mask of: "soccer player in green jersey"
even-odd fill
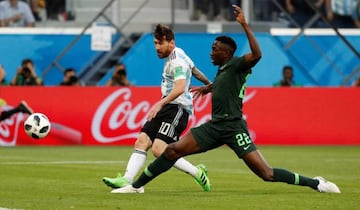
[[[321,177],[309,178],[287,170],[278,168],[272,168],[265,160],[250,138],[246,122],[243,118],[242,108],[247,76],[251,74],[251,69],[261,58],[261,50],[255,37],[245,20],[243,13],[240,7],[233,5],[236,20],[240,23],[245,32],[249,42],[251,52],[240,57],[233,57],[236,50],[236,43],[232,38],[225,36],[220,36],[216,38],[212,46],[211,59],[213,64],[219,66],[218,72],[213,83],[195,90],[195,97],[206,94],[212,90],[212,119],[209,121],[197,127],[193,128],[182,138],[177,142],[169,144],[164,153],[160,156],[146,168],[140,177],[131,185],[113,190],[112,193],[139,193],[143,192],[143,186],[162,173],[168,170],[175,163],[177,159],[192,154],[199,153],[214,149],[225,144],[234,151],[239,158],[243,160],[250,169],[259,177],[265,181],[276,182],[282,182],[294,185],[307,186],[320,192],[333,193],[340,193],[339,188],[333,183],[328,181]]]

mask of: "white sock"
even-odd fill
[[[143,150],[137,149],[135,149],[131,155],[128,162],[124,176],[130,183],[132,183],[135,177],[144,165],[146,161],[147,156],[147,152]]]
[[[193,165],[189,162],[183,158],[179,158],[181,159],[178,159],[175,163],[173,167],[177,168],[177,169],[189,174],[194,177],[196,177],[198,169]]]

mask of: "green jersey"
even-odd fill
[[[227,121],[237,119],[242,119],[242,99],[243,101],[246,85],[246,81],[247,77],[251,72],[250,66],[246,65],[245,62],[244,57],[234,57],[222,66],[220,66],[217,74],[213,83],[212,96],[212,120],[216,122],[217,121]]]

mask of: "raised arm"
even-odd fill
[[[242,10],[239,6],[235,5],[232,5],[234,9],[234,16],[236,17],[236,21],[240,23],[243,28],[245,32],[250,45],[251,53],[246,54],[244,55],[245,61],[246,62],[252,66],[254,66],[260,59],[262,55],[261,50],[257,41],[254,35],[246,21]]]

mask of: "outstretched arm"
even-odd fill
[[[212,84],[210,80],[197,68],[194,66],[192,69],[192,73],[195,78],[202,82],[206,86],[196,88],[192,88],[191,91],[192,92],[193,92],[194,99],[198,98],[199,96],[204,95],[210,92],[211,92],[212,88]]]
[[[200,81],[205,85],[211,84],[210,80],[196,67],[194,66],[192,69],[192,75],[197,79]]]
[[[239,6],[235,5],[232,5],[234,9],[234,15],[236,19],[236,21],[240,23],[242,26],[245,32],[248,39],[251,51],[251,53],[245,54],[244,59],[245,57],[245,62],[249,64],[251,67],[255,65],[260,59],[262,55],[259,45],[253,33],[250,28],[245,19],[244,14],[242,10]]]
[[[194,76],[206,86],[196,88],[192,88],[191,91],[192,92],[193,92],[194,99],[198,98],[199,96],[204,95],[210,92],[211,92],[212,88],[212,83],[208,79],[199,69],[194,66],[192,69],[192,72],[193,76]]]
[[[212,92],[213,84],[211,83],[207,85],[202,87],[192,88],[191,91],[193,94],[193,98],[196,99],[201,96],[205,95],[211,92]]]

